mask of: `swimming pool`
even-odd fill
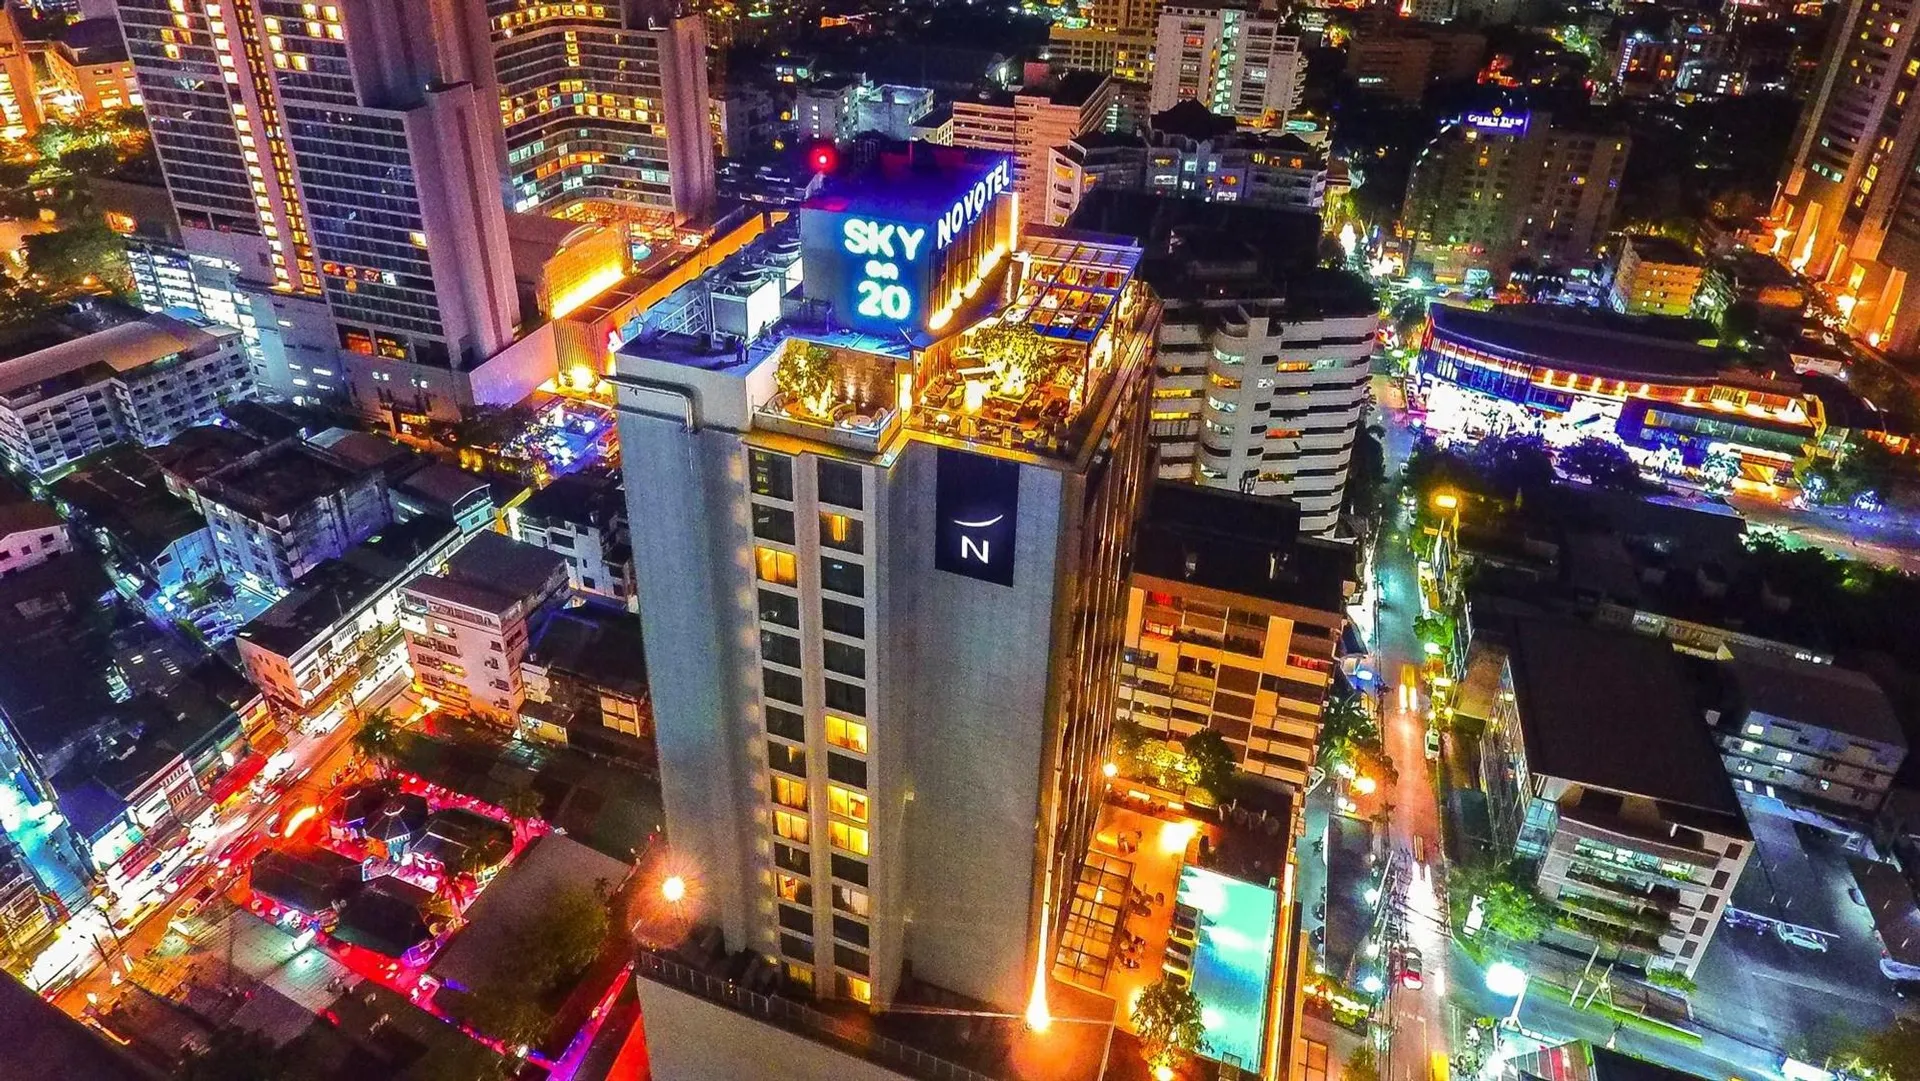
[[[1200,911],[1192,974],[1192,989],[1201,1004],[1207,1043],[1205,1056],[1257,1072],[1261,1069],[1275,942],[1277,897],[1273,890],[1192,866],[1181,869],[1177,891],[1178,900]]]

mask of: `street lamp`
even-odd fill
[[[1457,495],[1448,491],[1443,491],[1435,495],[1432,500],[1433,506],[1437,509],[1445,511],[1453,511],[1459,507],[1459,500]]]
[[[671,904],[677,904],[684,900],[687,890],[686,883],[683,877],[678,875],[672,875],[665,879],[662,884],[661,890],[663,898]]]
[[[1530,980],[1526,972],[1510,962],[1498,961],[1488,967],[1485,977],[1485,987],[1495,995],[1514,998],[1514,1004],[1503,1025],[1517,1029],[1519,1025],[1519,1015]]]

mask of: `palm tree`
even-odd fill
[[[500,802],[500,808],[516,820],[528,820],[538,818],[543,810],[544,798],[529,785],[519,785],[507,792]]]
[[[375,764],[380,774],[384,777],[389,769],[402,758],[405,752],[407,733],[402,730],[389,711],[380,709],[367,716],[350,740],[356,752]]]

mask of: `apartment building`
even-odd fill
[[[1351,272],[1317,266],[1318,215],[1095,189],[1073,218],[1073,227],[1138,236],[1147,253],[1139,272],[1165,304],[1157,346],[1150,427],[1159,477],[1261,496],[1286,496],[1300,508],[1302,532],[1325,536],[1339,524],[1352,453],[1367,402],[1370,358],[1378,328],[1378,305],[1367,282]]]
[[[164,612],[161,597],[171,602],[188,586],[207,583],[220,573],[210,530],[201,509],[169,489],[161,466],[144,450],[125,445],[98,456],[53,483],[51,493],[76,527],[91,537],[112,575],[136,583],[140,598]]]
[[[1195,102],[1183,102],[1129,133],[1091,133],[1051,150],[1044,220],[1049,224],[1065,224],[1089,190],[1147,191],[1163,196],[1316,211],[1323,207],[1328,187],[1327,157],[1294,135],[1243,130],[1231,119],[1214,115]]]
[[[1082,9],[1085,25],[1057,22],[1049,29],[1048,61],[1056,69],[1083,70],[1112,74],[1118,79],[1143,82],[1152,78],[1153,52],[1161,0],[1097,0]]]
[[[165,442],[183,430],[216,417],[224,403],[253,394],[248,367],[239,332],[207,322],[153,314],[0,361],[0,456],[15,468],[44,478],[93,452],[123,441],[152,445]]]
[[[589,4],[529,4],[508,0],[488,0],[486,6],[514,209],[575,218],[601,218],[645,207],[675,222],[707,217],[715,199],[713,145],[709,130],[707,38],[702,16],[636,0]]]
[[[468,714],[517,728],[525,692],[521,666],[526,656],[530,624],[546,607],[563,602],[568,583],[565,560],[554,553],[489,532],[478,533],[446,562],[445,570],[416,577],[404,587],[401,610],[409,660],[420,692]]]
[[[1345,622],[1344,607],[1356,574],[1352,546],[1302,535],[1298,508],[1289,503],[1163,481],[1154,487],[1136,538],[1117,715],[1159,738],[1178,741],[1207,728],[1222,734],[1242,771],[1303,793],[1315,761],[1321,714]]]
[[[1023,225],[1047,222],[1049,175],[1053,148],[1107,127],[1113,106],[1113,84],[1110,78],[1097,72],[1073,71],[1014,92],[994,90],[953,101],[951,146],[1004,153],[1012,155],[1014,188],[1018,197],[1018,214]]]
[[[142,101],[133,69],[116,21],[111,18],[97,18],[69,24],[64,40],[49,43],[42,53],[50,78],[62,90],[78,98],[82,110],[88,112],[138,107]]]
[[[1714,935],[1752,848],[1752,839],[1691,685],[1669,643],[1635,633],[1549,617],[1476,620],[1476,639],[1467,662],[1470,683],[1476,666],[1497,671],[1480,762],[1496,846],[1532,868],[1537,887],[1562,917],[1547,933],[1569,949],[1617,951],[1623,963],[1692,976]]]
[[[1146,474],[1145,405],[1156,301],[1132,274],[1140,252],[1116,238],[1042,229],[1019,237],[1007,157],[917,145],[843,177],[798,212],[806,306],[735,345],[676,333],[632,339],[615,352],[624,469],[668,826],[676,856],[701,871],[688,903],[736,949],[765,957],[786,989],[886,1008],[904,974],[1009,1012],[1024,1007],[1046,967],[1094,824],[1125,606],[1121,562]],[[740,1058],[751,1040],[676,1038],[649,1020],[649,1054],[663,1075],[729,1054],[738,1074],[767,1071]],[[1007,336],[1032,344],[1043,364],[1016,375],[996,342]],[[888,221],[914,242],[878,245],[866,222]],[[979,325],[986,297],[1002,298],[997,330]],[[641,997],[684,995],[648,977]],[[1011,398],[988,406],[989,384]]]
[[[890,84],[869,84],[861,87],[857,100],[857,131],[874,132],[893,140],[906,141],[914,139],[920,122],[935,108],[935,93],[931,88]]]
[[[653,766],[655,762],[652,715],[642,629],[628,610],[590,603],[548,612],[535,628],[522,670],[526,692],[521,718],[522,730],[537,738],[580,747]]]
[[[631,544],[628,537],[626,500],[617,477],[572,475],[559,478],[507,512],[510,535],[523,543],[551,550],[566,560],[570,587],[579,594],[598,596],[625,608],[633,597]]]
[[[44,120],[29,48],[20,30],[17,17],[11,7],[0,13],[0,133],[11,140],[33,136]]]
[[[1412,167],[1401,223],[1413,247],[1413,259],[1438,280],[1459,281],[1470,271],[1485,270],[1501,279],[1517,259],[1565,267],[1584,263],[1609,229],[1631,140],[1626,131],[1557,126],[1547,113],[1497,109],[1465,113],[1448,125],[1418,155]]]
[[[476,2],[425,20],[412,6],[319,4],[289,8],[226,0],[176,11],[179,0],[123,0],[118,14],[187,252],[230,261],[248,291],[321,302],[326,312],[335,358],[322,366],[337,373],[358,367],[355,406],[370,415],[395,412],[456,418],[461,408],[502,395],[503,372],[488,372],[476,396],[474,372],[514,344],[520,314],[507,239],[502,170],[507,151],[483,8]],[[379,178],[378,211],[369,207],[368,177]]]
[[[329,727],[350,704],[402,669],[407,657],[400,619],[402,589],[420,575],[443,563],[464,539],[458,527],[448,521],[425,518],[383,529],[378,535],[319,565],[278,601],[243,626],[235,641],[247,678],[259,689],[275,716]]]
[[[795,136],[803,142],[849,142],[858,131],[861,92],[864,84],[859,80],[843,78],[822,78],[795,88],[792,112]]]
[[[1635,314],[1686,316],[1692,314],[1705,271],[1705,261],[1687,245],[1662,237],[1632,235],[1623,239],[1609,290],[1609,301],[1615,310]]]
[[[222,572],[230,581],[277,593],[291,590],[301,578],[327,560],[335,559],[391,522],[391,514],[385,482],[377,471],[356,471],[320,449],[298,442],[272,444],[214,468],[191,484],[196,502],[205,516]]]
[[[1828,664],[1810,663],[1772,652],[1741,649],[1726,666],[1729,695],[1716,720],[1716,738],[1733,785],[1761,807],[1811,810],[1815,822],[1825,819],[1856,823],[1873,818],[1881,806],[1908,751],[1906,736],[1884,692],[1870,676]]]
[[[1254,128],[1278,128],[1302,105],[1307,65],[1298,36],[1282,32],[1279,14],[1228,0],[1201,0],[1185,3],[1167,3],[1159,10],[1149,108],[1156,115],[1184,101],[1197,101],[1210,111]]]
[[[14,492],[0,490],[0,577],[36,566],[59,554],[72,550],[72,542],[66,523],[52,506],[26,498],[22,493],[19,499],[13,499]],[[11,484],[0,478],[0,489],[11,489]]]
[[[1419,104],[1431,83],[1474,77],[1486,48],[1486,38],[1476,31],[1450,30],[1433,26],[1407,27],[1398,20],[1382,21],[1360,27],[1348,45],[1345,71],[1359,90],[1410,104]]]

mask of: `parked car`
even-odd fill
[[[1441,752],[1441,737],[1437,729],[1428,728],[1425,738],[1425,754],[1428,760],[1438,760]]]
[[[217,885],[210,883],[202,886],[178,906],[169,922],[170,927],[179,928],[187,926],[212,900],[219,896],[219,889]]]
[[[1817,934],[1795,927],[1784,924],[1776,923],[1774,928],[1777,937],[1788,944],[1819,952],[1825,952],[1830,948],[1825,938]]]
[[[1422,956],[1418,949],[1411,946],[1404,948],[1401,959],[1401,982],[1404,987],[1417,990],[1423,986]]]

